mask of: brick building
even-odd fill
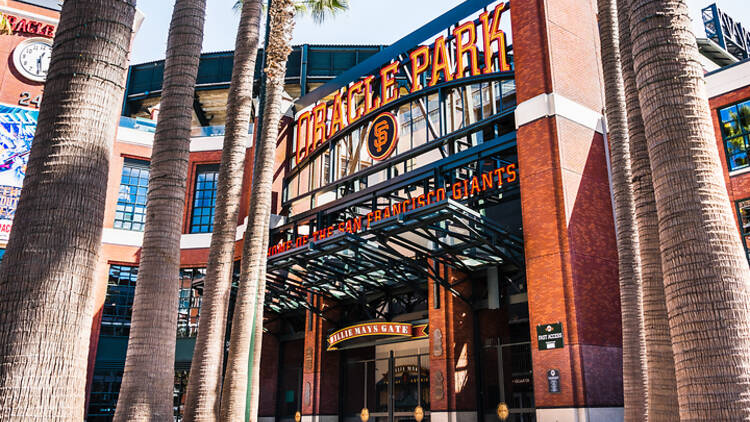
[[[360,421],[365,411],[373,421],[415,421],[415,412],[432,421],[493,421],[503,417],[515,422],[622,421],[621,334],[616,252],[602,114],[603,94],[594,1],[516,2],[511,9],[499,1],[469,0],[389,46],[307,45],[295,47],[289,59],[286,87],[288,106],[277,148],[262,367],[261,421],[291,421],[297,412],[306,421]],[[107,421],[114,412],[124,361],[145,216],[146,189],[164,61],[131,66],[120,125],[112,152],[102,248],[95,295],[97,314],[92,324],[87,420]],[[179,419],[194,344],[211,233],[232,52],[203,54],[194,103],[194,126],[182,240],[175,384],[175,415]],[[13,34],[0,35],[0,45],[9,65],[0,67],[0,112],[4,162],[0,167],[0,235],[7,239],[28,151],[43,85],[43,46],[30,50],[32,61],[22,62],[24,46],[49,45],[59,10],[56,1],[0,1]],[[730,196],[737,209],[738,229],[750,240],[750,64],[729,53],[718,37],[699,38],[716,133]],[[249,146],[235,256],[239,260],[248,204],[253,147]],[[512,28],[512,46],[498,28]]]

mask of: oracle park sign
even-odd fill
[[[442,82],[448,82],[467,77],[511,70],[507,57],[506,34],[500,28],[501,17],[510,9],[509,3],[500,3],[491,11],[480,13],[478,23],[472,19],[454,27],[452,40],[448,41],[444,35],[437,36],[432,45],[422,45],[411,50],[406,60],[394,60],[382,66],[377,74],[365,76],[336,91],[331,101],[322,100],[300,111],[296,116],[295,162],[300,165],[327,141],[354,123],[377,113],[390,103],[400,98],[401,93],[396,76],[406,69],[411,79],[409,93],[413,94],[425,88],[422,81],[427,80],[427,87],[432,87]],[[393,151],[382,147],[389,139],[394,146],[398,135],[387,133],[386,126],[380,125],[374,138],[382,145],[374,153],[370,150],[371,156],[378,161],[384,159]],[[493,54],[480,54],[479,46],[486,52],[492,52],[493,46],[497,49],[498,63],[493,62]],[[393,131],[397,133],[397,119],[392,115],[395,124]]]

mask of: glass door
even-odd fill
[[[370,422],[400,422],[415,421],[414,412],[417,406],[421,406],[425,415],[423,421],[429,421],[429,355],[419,353],[402,355],[391,350],[387,356],[368,359],[348,359],[344,366],[342,400],[343,422],[359,422],[362,409],[368,408]]]

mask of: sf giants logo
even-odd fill
[[[375,160],[383,160],[389,157],[395,149],[398,139],[398,121],[395,115],[389,112],[384,112],[376,117],[373,121],[368,134],[368,154]]]
[[[378,153],[381,153],[383,147],[388,141],[388,134],[389,122],[385,120],[382,120],[373,126],[374,134],[375,138],[374,145]]]

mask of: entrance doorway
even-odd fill
[[[486,396],[484,417],[485,421],[498,421],[497,408],[502,402],[507,405],[510,415],[507,422],[536,422],[534,398],[533,379],[530,342],[502,343],[500,338],[489,340],[482,348],[483,370]]]
[[[402,422],[415,421],[414,412],[417,406],[421,406],[425,415],[423,421],[430,421],[429,384],[429,339],[372,346],[344,352],[344,383],[342,391],[342,420],[346,422],[358,422],[363,408],[367,408],[371,422]]]

